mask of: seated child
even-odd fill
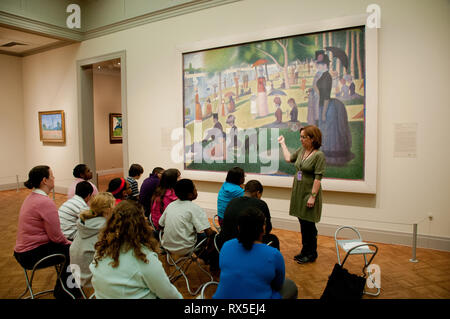
[[[115,203],[115,198],[109,193],[105,192],[101,192],[91,200],[90,209],[81,212],[77,224],[77,234],[70,247],[70,257],[71,263],[79,266],[79,275],[81,287],[91,287],[91,279],[92,275],[89,266],[93,260],[95,252],[95,247],[94,247],[98,240],[98,236],[102,228],[106,225],[106,221],[111,213]]]
[[[131,193],[128,199],[137,200],[139,199],[139,192],[137,180],[140,178],[144,171],[143,167],[141,165],[137,164],[132,164],[129,169],[129,175],[126,179],[129,184],[131,189]]]
[[[272,228],[270,212],[267,204],[261,199],[263,191],[263,186],[258,180],[251,180],[246,183],[244,196],[232,199],[229,203],[225,211],[223,222],[223,226],[216,240],[217,247],[220,249],[222,247],[223,243],[231,239],[238,237],[238,219],[242,212],[247,208],[252,207],[257,208],[265,215],[265,231],[262,238],[262,242],[280,250],[279,240],[276,235],[272,234],[271,233]]]
[[[115,203],[116,205],[123,200],[127,199],[131,191],[129,184],[124,178],[113,178],[109,183],[108,187],[107,192],[109,192],[113,195],[116,200]]]
[[[76,186],[75,195],[62,204],[59,208],[58,211],[60,222],[61,231],[68,240],[72,241],[75,237],[77,230],[76,224],[80,213],[85,210],[89,209],[88,203],[92,196],[93,191],[93,187],[90,183],[86,181],[81,181]]]
[[[285,264],[283,256],[278,250],[261,242],[264,234],[265,220],[264,214],[258,209],[253,207],[249,207],[244,210],[239,217],[238,222],[239,233],[237,238],[227,241],[223,246],[220,252],[219,262],[221,271],[219,284],[213,298],[214,299],[296,299],[298,294],[298,289],[293,281],[285,277]]]
[[[177,289],[170,281],[156,252],[158,246],[152,235],[152,230],[145,218],[142,206],[134,201],[126,200],[116,205],[106,223],[99,236],[99,240],[95,246],[96,251],[92,262],[89,267],[92,273],[92,283],[97,299],[182,299],[182,296]]]
[[[92,172],[89,167],[85,164],[78,164],[73,170],[73,175],[76,179],[75,180],[70,187],[69,187],[67,196],[70,200],[75,194],[75,189],[77,184],[82,181],[89,181],[89,184],[90,183],[93,188],[93,195],[94,197],[97,193],[98,195],[98,190],[96,186],[91,182],[90,181],[93,176]]]
[[[169,204],[177,199],[174,191],[174,187],[180,176],[180,173],[178,169],[172,169],[165,170],[162,175],[161,180],[159,185],[156,189],[152,197],[152,202],[150,216],[152,225],[154,226],[156,232],[155,235],[158,239],[158,234],[157,232],[160,228],[159,224],[159,220],[165,209]]]
[[[160,167],[155,167],[149,177],[144,180],[141,187],[139,195],[139,200],[140,204],[144,207],[145,215],[147,218],[149,216],[151,207],[151,200],[154,192],[158,186],[163,173],[164,169]]]
[[[164,232],[161,241],[161,245],[170,252],[179,255],[186,255],[195,245],[206,237],[212,238],[216,233],[211,229],[208,217],[201,207],[192,202],[197,198],[197,191],[193,182],[189,179],[182,179],[175,184],[175,193],[178,198],[177,200],[169,204],[161,217],[159,221],[160,226],[164,227]],[[202,259],[210,259],[204,255]],[[206,247],[206,242],[201,246]]]
[[[225,210],[230,200],[237,197],[242,197],[244,194],[244,190],[241,185],[245,182],[245,173],[243,169],[239,167],[234,167],[228,171],[225,183],[224,183],[219,191],[218,195],[217,204],[217,213],[219,221],[221,227],[223,219]]]

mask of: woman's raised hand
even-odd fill
[[[279,145],[280,144],[285,144],[285,139],[283,135],[280,135],[278,138]]]

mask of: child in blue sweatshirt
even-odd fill
[[[222,226],[222,222],[224,215],[225,210],[229,202],[234,198],[239,197],[243,197],[244,193],[243,185],[245,181],[245,173],[243,169],[239,167],[234,167],[228,171],[225,183],[222,186],[218,194],[217,205],[217,212],[220,226]]]

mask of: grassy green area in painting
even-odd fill
[[[348,179],[359,180],[364,178],[364,130],[362,121],[349,122],[352,138],[352,151],[356,156],[346,166],[340,167],[327,165],[325,173],[326,178]],[[239,166],[249,173],[261,173],[261,167],[269,167],[270,163],[262,163],[258,155],[256,163],[249,163],[249,155],[246,151],[245,158],[245,163],[238,163],[236,160],[231,163],[216,163],[218,162],[208,163],[204,162],[200,163],[191,163],[186,165],[186,169],[193,170],[216,171],[227,171],[233,167]],[[279,134],[284,136],[288,147],[291,152],[295,151],[300,146],[299,135],[298,131],[292,131],[289,129],[280,129]],[[291,175],[295,174],[295,169],[293,165],[285,162],[282,156],[280,147],[279,152],[279,166],[278,171],[272,175]],[[274,143],[278,136],[272,136],[268,132],[266,146],[275,145],[279,145]],[[206,147],[209,143],[204,142],[201,146]],[[254,151],[251,147],[250,152]],[[306,123],[301,124],[306,125]]]
[[[114,128],[113,135],[115,137],[121,137],[122,135],[122,128],[116,128],[115,130]]]

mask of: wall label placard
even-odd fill
[[[394,142],[394,157],[398,157],[415,158],[417,157],[417,137],[418,123],[395,123],[394,126],[395,135]]]

